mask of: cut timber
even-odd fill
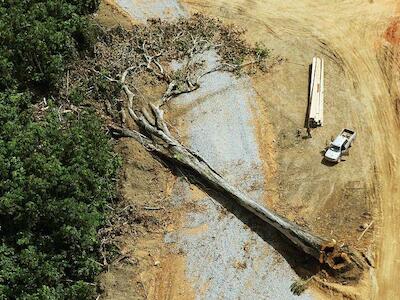
[[[315,57],[313,58],[311,74],[310,88],[308,116],[308,128],[310,127],[314,128],[319,126],[323,126],[323,115],[324,93],[324,60],[319,58]]]

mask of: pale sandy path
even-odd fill
[[[289,264],[275,248],[279,242],[274,234],[266,230],[262,233],[256,232],[245,223],[253,221],[250,216],[244,215],[234,207],[228,211],[219,202],[204,194],[192,196],[190,192],[180,192],[176,198],[177,206],[194,201],[200,209],[192,212],[188,215],[183,228],[168,235],[166,241],[174,244],[186,253],[188,278],[192,283],[196,292],[196,299],[313,299],[308,291],[300,296],[293,295],[290,290],[290,285],[299,278]],[[250,195],[256,201],[264,205],[264,175],[259,146],[257,142],[255,130],[252,124],[252,112],[256,109],[255,92],[248,77],[237,78],[233,75],[225,72],[215,72],[204,77],[201,82],[201,87],[195,92],[181,96],[174,100],[174,105],[187,112],[180,116],[184,121],[187,132],[188,145],[203,157],[221,174],[230,182]],[[208,52],[200,59],[206,61],[206,70],[214,68],[218,58],[214,52]]]
[[[253,220],[240,219],[231,212],[226,210],[220,203],[204,194],[195,196],[191,195],[189,185],[184,182],[177,187],[175,200],[178,209],[193,201],[199,208],[186,216],[183,227],[166,235],[166,242],[175,245],[177,250],[184,253],[186,258],[186,277],[194,288],[197,299],[313,299],[309,290],[300,296],[293,295],[289,286],[299,278],[289,264],[275,248],[268,243],[279,244],[278,237],[266,231],[262,236],[244,224]],[[216,72],[203,77],[200,90],[176,98],[171,108],[177,107],[188,112],[182,116],[189,146],[206,158],[211,165],[235,185],[247,192],[262,204],[265,184],[264,171],[252,118],[256,103],[256,96],[249,78],[239,79],[228,73]],[[144,21],[148,17],[172,18],[186,15],[176,0],[164,1],[117,0],[118,4],[137,20]],[[215,54],[210,53],[205,57],[211,69],[218,59]],[[181,130],[181,136],[186,134]]]
[[[120,0],[116,0],[116,3],[124,10],[134,19],[137,21],[145,21],[150,18],[174,19],[175,18],[186,15],[185,10],[181,6],[178,0]]]

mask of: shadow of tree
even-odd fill
[[[263,220],[240,205],[232,199],[228,198],[216,189],[210,186],[210,184],[199,179],[196,175],[182,167],[177,168],[177,166],[169,163],[168,168],[172,170],[175,175],[180,176],[184,175],[192,183],[196,185],[206,193],[206,194],[219,203],[228,211],[233,214],[261,238],[278,252],[287,262],[300,278],[307,279],[318,273],[321,269],[321,266],[318,260],[298,248],[284,235],[268,223]],[[165,162],[165,157],[161,157],[161,161]]]

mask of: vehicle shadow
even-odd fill
[[[325,159],[324,155],[328,148],[323,149],[325,150],[320,151],[321,157],[322,155],[321,164],[322,164],[329,167],[333,167],[337,165],[339,162],[332,162]],[[345,162],[346,161],[345,156],[346,158],[349,154],[348,150],[347,152],[343,153],[341,157],[340,162]]]
[[[321,164],[322,164],[329,167],[333,167],[337,165],[337,162],[333,162],[326,160],[324,156],[328,148],[327,146],[326,148],[320,151],[320,154],[322,158],[321,160]]]
[[[337,165],[337,162],[332,162],[327,160],[323,157],[322,156],[321,163],[322,164],[329,167],[333,167]]]

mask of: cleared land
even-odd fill
[[[333,296],[345,295],[352,298],[369,299],[393,299],[400,293],[400,288],[395,281],[398,277],[400,248],[398,244],[400,229],[398,220],[400,215],[398,183],[400,179],[397,157],[400,146],[398,122],[398,62],[398,23],[395,18],[396,10],[394,1],[346,1],[338,3],[322,1],[215,1],[210,2],[204,1],[182,1],[189,11],[201,11],[247,28],[249,41],[263,42],[287,60],[274,68],[273,73],[258,77],[253,80],[254,95],[252,104],[254,120],[250,122],[257,137],[259,153],[262,167],[263,201],[282,214],[324,236],[351,244],[369,254],[376,264],[376,275],[371,268],[371,278],[361,286],[344,288],[332,292]],[[303,128],[307,101],[309,65],[314,54],[325,58],[325,127],[314,130],[312,139],[303,139],[303,134],[298,135],[298,129]],[[345,162],[335,166],[323,165],[321,153],[331,137],[336,135],[344,126],[357,130],[358,138]],[[192,240],[186,238],[185,245],[177,249],[189,255],[194,235],[199,242],[212,229],[203,226],[198,230],[189,223],[198,221],[191,212],[188,220],[185,214],[180,215],[180,224],[168,232],[187,230]],[[213,290],[212,280],[200,286],[192,282],[203,294],[195,292],[199,298]],[[243,267],[253,269],[249,264],[238,261],[232,276],[240,280]],[[375,219],[374,226],[359,240],[359,227],[369,223]],[[171,299],[177,298],[176,287],[172,284],[164,287],[164,295],[172,295]],[[189,283],[194,277],[183,267],[177,273],[177,278],[187,276]],[[191,207],[199,210],[196,214],[211,215],[203,205]],[[187,142],[196,144],[188,128]],[[194,199],[204,199],[204,195],[196,190]],[[222,210],[220,220],[231,218]],[[190,293],[178,293],[182,298],[194,296]],[[186,129],[190,124],[174,124]],[[171,260],[166,263],[165,268],[175,263]],[[204,269],[205,273],[212,274],[213,270]],[[188,256],[186,268],[191,266]],[[185,241],[185,233],[180,237]],[[228,242],[236,243],[234,238]],[[222,262],[218,260],[207,264]],[[252,257],[261,253],[255,252]]]
[[[333,231],[331,235],[354,240],[358,216],[365,210],[373,214],[377,221],[373,239],[376,246],[376,268],[377,282],[364,292],[363,298],[394,299],[399,292],[399,286],[394,282],[398,276],[400,250],[398,245],[399,227],[399,170],[397,158],[399,152],[398,103],[398,87],[395,80],[398,76],[398,28],[395,17],[399,14],[395,1],[345,1],[338,3],[322,1],[233,1],[225,2],[221,1],[205,2],[187,1],[189,6],[243,24],[249,31],[249,38],[253,40],[263,39],[267,44],[276,43],[276,51],[289,60],[282,73],[271,76],[270,81],[263,81],[260,93],[269,104],[266,109],[275,108],[276,112],[269,115],[279,141],[279,132],[288,133],[301,123],[302,102],[295,100],[306,94],[307,68],[311,55],[320,54],[326,58],[326,125],[312,142],[298,147],[290,147],[290,143],[277,146],[279,168],[278,172],[284,196],[279,203],[293,203],[306,202],[304,217],[312,220],[320,218],[320,223],[313,221],[310,225],[317,231]],[[359,138],[346,162],[334,168],[327,168],[318,163],[315,148],[323,148],[323,141],[345,126],[351,126],[360,132]],[[356,240],[356,244],[362,248],[363,244]],[[292,128],[286,126],[292,122]],[[298,169],[292,169],[298,164]],[[324,206],[328,208],[325,214]]]

